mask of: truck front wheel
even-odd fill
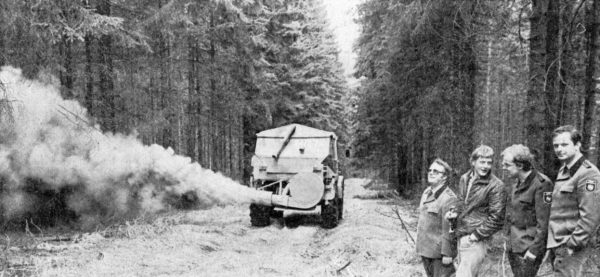
[[[258,227],[262,227],[270,225],[270,216],[272,208],[273,207],[255,204],[251,204],[250,207],[250,211],[251,225],[254,226]]]
[[[322,218],[322,227],[328,229],[335,228],[338,224],[339,220],[337,207],[334,205],[323,205],[322,210],[321,216]]]
[[[343,219],[343,200],[344,202],[343,198],[339,199],[338,200],[338,207],[339,219]]]

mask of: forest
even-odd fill
[[[600,0],[478,0],[363,0],[356,9],[361,33],[354,46],[358,57],[354,74],[359,86],[350,86],[343,72],[334,35],[329,27],[322,1],[318,0],[26,0],[0,1],[0,64],[21,68],[25,76],[58,82],[62,96],[80,102],[94,119],[87,123],[107,132],[135,134],[146,144],[159,144],[241,182],[248,179],[256,132],[291,123],[298,123],[335,132],[341,139],[341,153],[350,153],[345,171],[355,174],[366,173],[380,177],[406,196],[418,191],[429,163],[436,157],[446,159],[460,174],[469,168],[468,155],[478,144],[493,146],[497,156],[507,145],[524,143],[536,151],[539,168],[551,177],[557,169],[551,145],[551,131],[559,125],[572,124],[584,131],[584,148],[591,162],[598,163],[600,121],[596,111],[600,80],[599,64]]]
[[[205,168],[220,172],[238,181],[246,180],[250,171],[249,164],[256,132],[290,123],[300,123],[342,134],[346,132],[344,104],[347,90],[333,35],[328,27],[322,2],[315,0],[278,1],[212,0],[86,0],[80,1],[60,0],[0,1],[0,64],[21,68],[25,77],[42,79],[53,78],[59,83],[62,96],[82,103],[93,120],[84,124],[95,125],[104,132],[137,133],[142,142],[171,148],[178,154],[191,157]]]
[[[528,145],[536,154],[537,167],[553,178],[558,169],[551,143],[551,131],[560,125],[571,124],[583,131],[583,149],[592,162],[598,164],[598,134],[597,95],[599,91],[599,36],[600,4],[598,0],[556,1],[551,0],[455,1],[414,1],[398,0],[394,1],[365,1],[358,7],[359,21],[362,31],[356,46],[358,57],[355,75],[362,77],[361,87],[356,93],[359,100],[353,122],[353,146],[357,159],[353,161],[357,167],[370,166],[380,169],[380,176],[396,186],[401,195],[409,195],[425,177],[427,167],[435,156],[447,160],[460,175],[469,169],[469,155],[477,145],[486,144],[495,150],[496,162],[503,148],[518,143]],[[501,176],[499,162],[495,163],[496,174]]]

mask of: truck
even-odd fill
[[[289,227],[297,227],[301,218],[307,216],[314,216],[320,219],[321,226],[328,229],[336,227],[343,216],[344,178],[341,174],[337,148],[338,138],[333,132],[318,129],[298,124],[291,124],[257,133],[255,152],[251,160],[252,172],[249,183],[251,187],[257,190],[258,197],[250,206],[250,213],[251,225],[259,227],[271,225],[271,218],[282,218],[285,225]]]

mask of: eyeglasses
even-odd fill
[[[430,169],[429,168],[428,173],[432,173],[437,175],[439,174],[443,174],[446,172],[439,171],[435,169]]]

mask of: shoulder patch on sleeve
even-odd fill
[[[543,195],[543,200],[545,204],[551,204],[552,200],[552,192],[544,192]]]
[[[586,191],[590,191],[591,192],[596,190],[597,185],[595,180],[586,180],[585,183],[585,187]]]

